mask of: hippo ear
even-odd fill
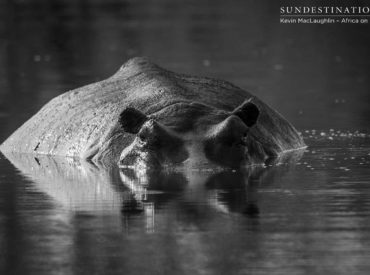
[[[148,119],[148,117],[137,109],[130,107],[129,107],[124,110],[123,111],[120,115],[119,121],[124,131],[129,133],[136,134],[138,133],[141,127]]]
[[[251,102],[251,99],[246,101],[232,112],[232,114],[238,116],[248,127],[252,127],[257,121],[260,112],[258,108],[255,104]]]

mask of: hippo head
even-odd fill
[[[174,127],[165,123],[161,123],[155,119],[147,116],[135,108],[128,108],[123,111],[120,116],[120,123],[124,131],[136,135],[131,145],[124,149],[120,156],[119,163],[120,167],[129,167],[134,168],[141,167],[150,168],[168,166],[185,166],[189,165],[199,167],[200,164],[210,164],[224,167],[239,168],[249,164],[247,141],[248,134],[251,127],[256,124],[259,114],[259,110],[255,104],[250,101],[246,101],[232,112],[218,112],[218,115],[213,115],[211,119],[204,119],[208,114],[203,114],[201,118],[187,114],[184,118],[176,121],[176,125],[191,122],[192,128],[178,131],[182,127]]]

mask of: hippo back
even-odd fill
[[[304,142],[294,127],[279,114],[257,98],[249,93],[225,81],[201,77],[196,77],[178,74],[163,69],[152,63],[145,58],[133,58],[123,65],[118,72],[108,79],[67,92],[53,99],[10,136],[1,146],[2,152],[16,152],[68,156],[81,158],[94,157],[117,162],[120,152],[132,142],[134,135],[124,132],[119,122],[119,116],[126,107],[133,107],[155,118],[163,124],[173,124],[179,114],[188,109],[191,114],[195,108],[195,103],[216,110],[231,111],[250,97],[260,110],[260,116],[257,124],[252,128],[250,138],[257,141],[264,147],[269,148],[272,154],[278,154],[284,151],[304,147]]]

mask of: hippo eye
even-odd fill
[[[145,142],[147,139],[145,135],[145,134],[140,132],[138,135],[140,141]]]

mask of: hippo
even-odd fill
[[[4,154],[8,152],[62,156],[85,160],[98,166],[117,165],[128,168],[160,169],[164,167],[200,167],[204,165],[237,169],[252,165],[261,165],[290,151],[304,148],[305,144],[301,136],[293,126],[281,115],[252,94],[226,81],[203,77],[192,76],[175,73],[162,68],[143,57],[135,57],[126,62],[114,75],[102,81],[69,91],[54,98],[2,143],[0,149]]]

